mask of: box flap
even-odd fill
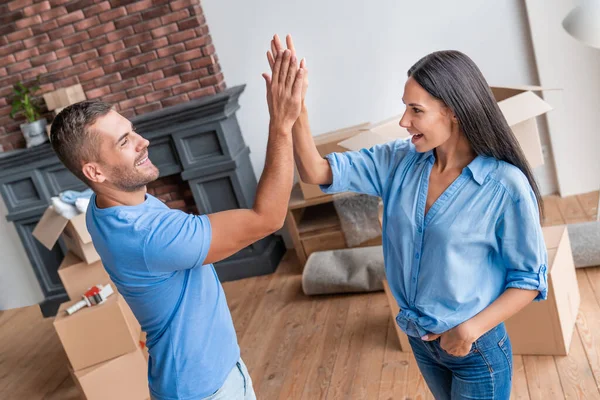
[[[564,225],[544,227],[543,226],[542,230],[546,247],[549,250],[558,248],[559,245],[566,230],[566,226]]]
[[[357,132],[368,128],[371,125],[367,122],[325,133],[313,137],[316,146],[318,146],[327,143],[334,142],[336,143],[345,139],[353,135]]]
[[[52,250],[52,249],[69,221],[56,212],[52,207],[48,207],[33,231],[32,235],[46,247],[47,249]]]
[[[408,138],[410,134],[406,129],[401,127],[399,123],[401,116],[394,117],[369,126],[367,130],[362,131],[361,133],[339,143],[339,145],[347,149],[355,151],[365,148],[369,148],[375,145],[389,142],[398,139]]]
[[[509,125],[512,126],[528,119],[536,117],[545,113],[553,109],[551,106],[531,91],[526,91],[498,102],[500,108]]]
[[[80,240],[85,244],[91,243],[92,239],[87,229],[86,220],[86,213],[80,214],[74,217],[69,221],[74,229]]]
[[[84,264],[86,263],[82,260],[72,252],[68,251],[60,265],[58,269],[60,270],[68,268],[74,266],[78,264]]]
[[[547,91],[562,90],[559,88],[547,88],[539,86],[533,85],[511,85],[509,86],[489,86],[497,102],[498,101],[506,100],[505,99],[523,92],[528,91],[536,92]]]

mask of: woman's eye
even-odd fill
[[[416,113],[418,113],[422,112],[421,110],[415,107],[413,107],[413,111]]]

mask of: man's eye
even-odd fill
[[[123,140],[121,144],[121,147],[123,147],[128,143],[128,139],[127,138]]]

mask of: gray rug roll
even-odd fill
[[[304,293],[309,295],[378,291],[383,290],[382,281],[385,277],[382,245],[369,247],[344,249],[312,253],[307,260],[302,277],[302,285]]]
[[[595,221],[591,222],[588,222],[576,224],[570,224],[567,226],[575,267],[578,268],[596,266],[600,266],[600,221]]]

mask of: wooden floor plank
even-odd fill
[[[588,216],[581,205],[577,197],[578,196],[571,196],[567,197],[561,198],[558,204],[559,209],[564,219],[567,224],[584,222],[588,220]]]
[[[598,203],[600,192],[598,191],[588,193],[579,195],[577,197],[580,203],[586,214],[591,220],[595,220],[597,218],[598,210]]]
[[[550,356],[523,356],[523,360],[527,377],[530,399],[535,400],[564,399],[564,396],[555,362],[554,357]]]
[[[543,198],[544,206],[544,218],[542,224],[543,226],[547,226],[560,225],[565,223],[562,215],[559,208],[559,202],[562,200],[556,195],[551,195]]]
[[[597,383],[600,387],[600,308],[596,293],[594,293],[593,284],[598,288],[598,267],[593,268],[577,269],[577,276],[581,299],[580,308],[577,321],[577,327],[581,341],[593,374]]]
[[[413,358],[412,353],[405,352],[401,352],[399,340],[396,334],[395,325],[395,321],[389,317],[387,326],[386,349],[385,347],[384,361],[382,367],[379,397],[380,400],[386,400],[402,398],[407,394],[409,362],[409,358]]]
[[[524,365],[522,356],[518,355],[513,356],[513,379],[511,391],[511,400],[530,400],[529,392],[527,384],[527,379]]]

